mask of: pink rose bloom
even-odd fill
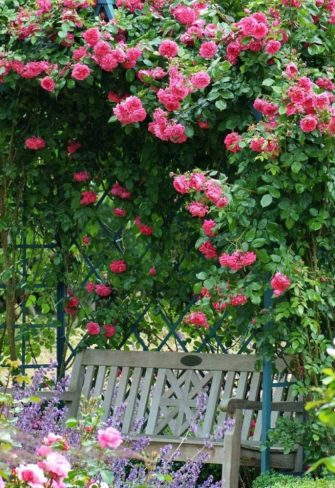
[[[87,171],[80,171],[82,172],[77,172],[73,174],[73,181],[78,182],[85,182],[90,180],[91,178],[90,173]],[[69,151],[69,146],[68,148],[68,153]]]
[[[285,72],[286,76],[290,79],[294,78],[298,73],[298,68],[295,64],[291,62],[286,65]]]
[[[98,323],[91,321],[87,323],[86,328],[88,334],[93,336],[94,335],[98,335],[100,332],[100,327]]]
[[[57,452],[53,452],[46,456],[45,460],[40,463],[43,467],[44,471],[50,473],[51,475],[62,479],[66,477],[71,469],[71,466],[68,460],[62,455]]]
[[[219,208],[224,208],[229,205],[229,201],[227,197],[220,197],[214,202],[215,206]]]
[[[31,150],[38,150],[42,149],[46,147],[46,143],[44,139],[40,137],[36,136],[32,136],[32,137],[26,139],[25,142],[25,147]]]
[[[85,48],[83,47],[81,47],[77,49],[74,49],[73,54],[72,53],[74,61],[79,61],[88,54]]]
[[[266,45],[265,48],[265,52],[270,55],[273,55],[279,51],[281,47],[281,43],[278,41],[274,40],[270,40]]]
[[[155,276],[157,275],[157,271],[156,271],[155,267],[151,267],[149,271],[149,275],[151,276]]]
[[[192,25],[195,21],[197,17],[197,13],[191,8],[184,5],[178,5],[177,7],[173,9],[172,14],[176,20],[180,23],[184,25]]]
[[[291,284],[291,280],[285,275],[279,272],[277,272],[272,278],[270,282],[272,288],[275,296],[279,296],[283,294],[290,286]]]
[[[266,24],[264,23],[258,23],[255,30],[254,29],[253,37],[258,40],[262,39],[267,35],[269,30]]]
[[[111,295],[112,293],[112,288],[103,284],[99,284],[95,286],[95,291],[99,297],[107,297]]]
[[[113,325],[108,324],[104,324],[103,327],[104,335],[106,338],[110,338],[114,336],[116,333],[116,327]]]
[[[184,194],[188,193],[189,189],[189,184],[187,178],[183,175],[177,175],[179,176],[175,176],[173,182],[174,189],[179,193]]]
[[[147,114],[143,106],[141,101],[138,97],[134,96],[130,96],[121,102],[117,104],[113,111],[118,120],[123,124],[129,124],[133,123],[142,122],[146,118]]]
[[[121,445],[122,441],[122,437],[120,432],[116,429],[112,427],[109,427],[103,430],[98,430],[98,436],[97,434],[98,442],[99,444],[102,449],[109,448],[115,449]]]
[[[204,174],[200,173],[192,173],[190,178],[189,183],[190,188],[191,188],[197,191],[201,191],[203,188],[206,182],[206,177]]]
[[[96,286],[94,282],[88,282],[85,287],[88,293],[92,293],[96,290],[95,289]]]
[[[125,209],[121,208],[117,208],[113,209],[113,214],[118,217],[124,217],[127,213]]]
[[[142,235],[152,235],[153,233],[153,228],[150,226],[144,224],[140,224],[138,227],[139,230]]]
[[[127,270],[127,266],[125,261],[123,260],[114,260],[109,266],[110,270],[114,273],[122,273],[126,271]]]
[[[0,488],[5,488],[5,483],[2,477],[0,475]]]
[[[82,244],[85,245],[89,245],[91,242],[91,240],[89,236],[86,235],[82,237]]]
[[[51,77],[47,76],[40,80],[40,84],[43,89],[49,92],[54,92],[55,87],[55,83],[53,79]]]
[[[59,442],[63,442],[64,440],[64,438],[62,436],[54,434],[55,433],[49,432],[46,437],[43,438],[43,444],[47,446],[52,446],[54,443]]]
[[[216,259],[218,256],[217,251],[215,247],[210,241],[207,241],[200,245],[199,250],[207,260],[214,259]]]
[[[205,313],[200,311],[196,311],[198,312],[191,312],[185,320],[186,323],[198,326],[198,327],[202,327],[207,329],[209,326],[207,317]]]
[[[160,45],[158,50],[160,55],[167,58],[172,58],[178,55],[179,48],[176,42],[169,40],[164,40]]]
[[[197,123],[199,127],[199,128],[203,129],[207,129],[209,128],[209,124],[208,121],[203,121],[205,120],[198,119]]]
[[[231,132],[225,137],[224,142],[225,145],[227,150],[234,153],[237,153],[241,151],[240,142],[242,142],[242,137],[236,132]]]
[[[203,204],[199,202],[193,201],[195,202],[190,202],[187,206],[187,208],[190,214],[195,217],[205,217],[205,216],[208,212],[208,207]]]
[[[67,150],[68,154],[72,154],[76,152],[76,151],[82,147],[81,143],[78,141],[69,141],[67,146]]]
[[[198,89],[203,89],[207,87],[210,83],[211,79],[207,72],[203,71],[201,71],[191,76],[191,82],[194,87]]]
[[[220,184],[215,181],[211,180],[206,183],[205,195],[211,202],[215,204],[223,195],[223,191]]]
[[[216,226],[217,225],[215,221],[211,219],[207,219],[209,220],[204,220],[204,223],[202,224],[202,228],[206,236],[211,237],[215,236],[214,229]]]
[[[318,123],[316,117],[312,115],[306,115],[300,122],[300,127],[302,131],[308,133],[314,131],[316,128]]]
[[[89,29],[83,33],[83,37],[87,44],[88,44],[91,46],[93,46],[100,40],[101,36],[101,35],[98,28],[91,28]]]
[[[96,192],[92,191],[84,191],[81,193],[81,197],[80,204],[85,206],[94,204],[97,200],[97,196]]]
[[[32,488],[44,488],[44,483],[46,483],[47,479],[44,474],[43,470],[36,464],[29,464],[25,465],[21,464],[15,471],[17,476],[19,480],[25,483]]]
[[[91,70],[88,66],[84,64],[76,63],[73,67],[71,75],[72,78],[78,81],[82,81],[89,77],[91,73]]]
[[[93,50],[94,50],[94,54],[99,57],[103,57],[112,52],[112,49],[109,43],[105,41],[100,41],[96,43]]]
[[[117,180],[113,185],[111,190],[110,191],[111,194],[118,197],[122,199],[130,199],[132,195],[126,188],[121,186]]]
[[[115,70],[118,66],[119,63],[116,57],[115,53],[111,53],[104,56],[99,60],[99,64],[102,69],[107,72],[111,72]]]
[[[41,445],[36,451],[36,453],[38,456],[45,457],[52,452],[52,448],[49,446],[45,445]],[[1,484],[0,487],[1,488]]]
[[[202,58],[209,59],[213,58],[217,52],[218,48],[218,47],[214,41],[207,41],[202,43],[199,52],[199,54]]]
[[[240,306],[245,304],[248,300],[246,296],[242,294],[238,294],[240,295],[237,295],[230,297],[230,302],[228,303],[234,307]]]
[[[256,254],[253,252],[248,252],[236,251],[230,255],[228,253],[224,253],[220,256],[219,260],[220,266],[227,267],[233,270],[239,270],[246,266],[253,264],[256,260]]]

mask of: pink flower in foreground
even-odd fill
[[[68,460],[62,455],[57,452],[53,452],[46,456],[45,460],[41,462],[41,466],[42,466],[44,471],[50,473],[54,477],[62,479],[66,477],[71,469],[71,466]]]
[[[47,76],[40,80],[40,84],[43,89],[49,92],[53,92],[55,88],[55,83],[53,79],[51,77]]]
[[[104,335],[106,338],[110,338],[114,336],[116,333],[116,327],[113,325],[108,324],[104,324],[103,327]]]
[[[300,127],[302,131],[307,133],[315,130],[317,126],[317,122],[318,124],[316,117],[312,115],[306,115],[300,122]]]
[[[125,261],[123,260],[116,260],[109,264],[109,266],[110,270],[114,273],[122,273],[126,271],[127,270],[127,266]]]
[[[99,284],[95,286],[95,291],[99,297],[107,297],[111,295],[112,293],[112,288],[103,284]]]
[[[207,317],[205,313],[200,311],[195,311],[197,312],[191,312],[187,317],[185,320],[186,323],[198,326],[198,327],[202,327],[207,329],[209,326]]]
[[[298,68],[295,63],[291,63],[293,62],[286,64],[285,72],[286,76],[290,79],[294,78],[298,73]]]
[[[98,430],[98,436],[97,434],[98,442],[99,444],[102,449],[109,448],[115,449],[121,445],[122,441],[122,437],[120,432],[116,429],[112,427],[109,427],[103,430]]]
[[[173,9],[172,14],[179,23],[190,26],[194,23],[197,17],[197,13],[190,7],[181,4],[177,6],[177,7]]]
[[[87,65],[78,63],[73,66],[73,67],[71,75],[72,78],[78,81],[82,81],[89,77],[91,73],[91,70]]]
[[[291,284],[291,280],[285,275],[279,272],[276,272],[272,279],[270,283],[273,290],[275,296],[279,296],[283,294],[290,286]]]
[[[176,56],[177,56],[179,49],[177,43],[173,41],[169,40],[164,40],[160,45],[158,50],[160,55],[167,58],[172,58]]]
[[[92,191],[84,191],[81,193],[81,197],[80,204],[85,206],[94,204],[97,200],[97,196],[96,192]]]
[[[203,204],[199,202],[197,202],[193,201],[195,202],[190,202],[187,206],[187,208],[190,214],[195,217],[205,217],[205,216],[208,212],[208,207]]]
[[[140,122],[144,121],[147,115],[147,114],[143,106],[141,101],[138,97],[134,96],[130,96],[121,102],[117,104],[113,111],[118,120],[123,124],[128,124]]]
[[[46,478],[42,469],[38,465],[34,464],[29,464],[25,465],[21,464],[15,471],[17,476],[20,481],[22,481],[32,488],[43,488],[45,483],[47,482],[47,478]]]
[[[187,178],[183,175],[177,175],[179,176],[175,176],[173,182],[174,189],[179,193],[184,194],[188,193],[189,189],[189,184]]]
[[[0,475],[0,488],[5,488],[5,483],[2,477]]]
[[[90,173],[87,171],[81,171],[73,174],[73,181],[78,182],[85,182],[90,180],[91,178]]]
[[[38,150],[42,149],[46,147],[46,143],[44,139],[40,137],[36,136],[32,136],[32,137],[26,139],[25,142],[25,147],[31,150]]]
[[[100,327],[98,323],[91,321],[87,323],[86,328],[88,334],[91,335],[98,335],[100,332]]]

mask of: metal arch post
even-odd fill
[[[272,361],[263,357],[263,368],[262,389],[263,393],[262,402],[262,424],[261,441],[262,445],[265,445],[268,439],[268,433],[271,427],[272,392]],[[270,448],[266,447],[261,453],[261,474],[270,470]],[[271,309],[272,303],[272,290],[268,289],[265,293],[264,300],[264,305],[267,310]],[[265,325],[265,330],[271,328],[271,322]]]
[[[57,378],[59,378],[62,370],[63,370],[64,353],[66,337],[65,336],[65,318],[64,307],[65,289],[65,285],[62,281],[57,283],[56,300],[56,310],[57,320],[60,324],[57,328]]]
[[[109,21],[113,19],[114,17],[114,13],[113,0],[98,0],[95,8],[94,11],[97,16],[103,11]]]

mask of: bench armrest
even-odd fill
[[[242,399],[232,398],[225,400],[221,403],[220,408],[222,410],[232,414],[237,410],[262,410],[262,402],[246,400]],[[282,401],[278,402],[272,402],[271,407],[271,411],[288,412],[304,412],[304,403],[300,401]]]

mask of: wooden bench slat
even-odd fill
[[[118,372],[118,368],[114,366],[109,369],[109,376],[105,393],[105,395],[103,403],[104,414],[103,415],[103,420],[105,420],[110,416],[112,403],[113,401],[114,393],[117,377]]]
[[[94,365],[90,365],[86,367],[85,378],[82,390],[82,395],[87,399],[89,398],[92,386],[94,373],[95,371],[95,367]]]
[[[98,369],[98,371],[96,381],[94,387],[93,395],[94,397],[98,397],[102,394],[104,383],[105,376],[106,370],[106,366],[100,366]]]
[[[251,378],[250,389],[248,393],[248,400],[257,400],[258,398],[260,388],[261,384],[261,373],[254,373]],[[247,440],[249,436],[251,424],[254,415],[254,411],[249,410],[244,413],[244,417],[242,427],[241,436],[242,440]]]
[[[131,386],[129,394],[127,400],[126,408],[122,425],[122,433],[129,433],[131,426],[133,420],[135,420],[134,415],[135,406],[141,379],[143,370],[140,368],[135,368],[131,377]]]
[[[156,379],[156,383],[153,390],[152,397],[152,403],[150,409],[148,420],[145,432],[148,435],[154,435],[156,432],[157,421],[159,413],[160,404],[160,400],[162,396],[163,391],[166,378],[166,369],[159,369]]]
[[[140,420],[145,419],[145,414],[152,385],[154,369],[152,368],[146,369],[144,377],[141,382],[140,389],[140,398],[136,413],[136,418]]]

